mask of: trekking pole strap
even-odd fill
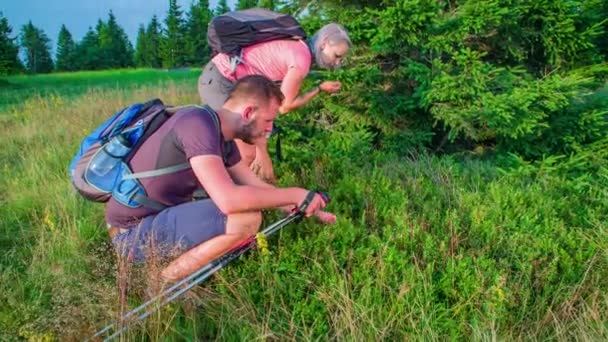
[[[304,200],[296,210],[297,212],[304,213],[316,195],[317,193],[314,191],[310,191],[307,195]]]
[[[310,191],[307,195],[304,200],[300,205],[295,211],[303,213],[303,211],[304,213],[316,195],[320,195],[322,198],[326,203],[330,201],[330,198],[328,194],[324,192],[318,191],[314,190],[316,191]]]

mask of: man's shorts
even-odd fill
[[[111,241],[119,254],[134,262],[142,262],[153,257],[162,259],[179,255],[194,247],[219,235],[225,234],[227,218],[210,199],[189,202],[168,208],[155,215],[145,217],[138,225],[131,228],[127,231],[114,237]]]

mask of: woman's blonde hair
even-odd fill
[[[314,56],[316,62],[320,67],[329,68],[324,62],[321,57],[322,46],[326,43],[332,45],[342,43],[346,43],[350,49],[352,47],[352,43],[345,28],[341,25],[335,23],[331,23],[324,26],[315,33],[309,40],[309,45]]]

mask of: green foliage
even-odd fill
[[[141,53],[145,56],[146,66],[156,68],[160,68],[162,64],[160,53],[162,39],[160,23],[158,21],[156,16],[153,16],[151,20],[146,29],[146,51]]]
[[[147,38],[145,29],[143,24],[141,24],[138,30],[136,47],[134,56],[135,62],[136,67],[147,67],[147,62],[146,60],[147,56],[147,52],[149,51]]]
[[[550,86],[556,86],[560,88],[545,91],[544,95],[537,95],[536,103],[529,106],[529,111],[536,111],[542,120],[531,133],[518,137],[506,134],[497,142],[502,150],[509,150],[531,158],[537,159],[552,154],[575,155],[584,155],[586,150],[592,150],[594,145],[602,142],[608,131],[608,87],[598,90],[592,90],[591,83],[592,78],[583,78],[585,74],[570,74],[574,77],[579,77],[578,81],[571,80],[555,79]],[[562,85],[569,81],[569,89]],[[533,97],[536,89],[531,91]]]
[[[608,74],[602,45],[608,14],[606,5],[595,0],[585,1],[473,1],[452,2],[440,1],[398,0],[384,3],[352,2],[346,7],[323,2],[311,4],[311,16],[302,20],[310,33],[324,23],[319,17],[344,23],[355,45],[343,82],[353,85],[344,103],[354,111],[373,114],[370,124],[378,128],[390,141],[394,135],[390,127],[398,127],[401,132],[407,127],[433,139],[417,140],[434,149],[442,149],[447,141],[460,143],[460,149],[481,144],[498,147],[499,151],[519,152],[532,159],[548,153],[568,153],[608,132],[604,123],[608,107],[606,103],[590,95],[598,92]]]
[[[189,310],[177,303],[148,318],[147,325],[133,328],[126,339],[157,340],[207,339],[236,340],[263,338],[315,340],[415,340],[427,335],[439,340],[605,340],[608,334],[604,324],[608,319],[608,229],[608,141],[605,136],[569,156],[545,158],[533,163],[515,155],[483,160],[471,153],[437,156],[404,147],[417,145],[412,142],[379,150],[381,121],[356,109],[363,101],[345,95],[320,97],[306,109],[280,117],[284,162],[274,162],[281,186],[296,185],[329,191],[333,199],[327,209],[339,215],[337,224],[325,227],[310,219],[289,226],[268,240],[268,254],[254,251],[227,267],[197,290],[203,296],[202,307]],[[30,96],[0,109],[0,144],[0,191],[3,195],[0,210],[0,242],[3,248],[0,265],[0,337],[82,339],[117,316],[119,309],[114,256],[103,229],[103,206],[81,200],[71,190],[65,168],[82,137],[118,107],[157,95],[169,103],[198,103],[192,85],[201,70],[195,70],[173,81],[165,78],[176,73],[147,70],[76,73],[10,78],[27,95],[33,88],[56,87],[44,96]],[[383,73],[378,69],[350,68],[333,76],[342,79],[349,90],[360,82],[371,85]],[[131,309],[146,299],[138,278],[131,278],[128,302]],[[265,226],[278,217],[270,212],[265,218]]]
[[[12,29],[7,20],[0,11],[0,76],[3,76],[19,72],[23,67],[18,57],[19,51],[19,47],[16,41],[17,37],[11,37]]]
[[[278,4],[276,3],[279,1],[271,0],[259,0],[258,2],[258,6],[256,7],[265,8],[270,10],[274,10],[276,9]]]
[[[78,66],[78,70],[98,70],[112,68],[121,68],[134,66],[134,50],[123,29],[119,26],[113,13],[109,11],[107,23],[99,19],[94,31],[90,26],[84,38],[77,44],[76,51],[76,63]]]
[[[57,71],[72,71],[77,70],[76,51],[76,44],[73,39],[71,34],[65,26],[66,25],[62,25],[58,38],[57,43],[57,48],[56,61],[55,66]]]
[[[184,22],[181,9],[176,0],[170,0],[169,10],[165,19],[165,27],[163,31],[163,37],[161,41],[161,54],[160,52],[163,67],[168,68],[172,68],[184,65],[186,56],[185,45],[186,41],[185,37]]]
[[[133,48],[124,31],[117,23],[117,21],[111,10],[108,15],[108,21],[97,26],[97,33],[99,37],[99,48],[102,55],[104,56],[105,68],[121,68],[133,66]]]
[[[236,10],[243,10],[245,9],[257,7],[258,1],[259,0],[238,0],[235,7]]]
[[[220,15],[228,12],[232,10],[231,9],[227,3],[227,1],[225,0],[219,0],[216,7],[214,11],[214,15]]]
[[[99,46],[99,37],[97,32],[90,27],[83,38],[77,45],[76,51],[78,68],[80,70],[96,70],[100,69],[104,62],[102,60],[101,50]]]
[[[185,61],[187,65],[197,65],[202,66],[209,59],[210,53],[210,49],[207,44],[207,27],[212,18],[213,14],[209,9],[209,1],[205,0],[200,0],[196,3],[193,2],[187,15],[186,26],[187,37],[185,49],[186,51],[186,59]]]
[[[21,39],[21,47],[25,50],[26,68],[29,73],[47,73],[52,71],[53,67],[53,62],[50,53],[50,40],[42,30],[34,26],[31,21],[22,27],[20,41]]]
[[[139,28],[138,33],[135,53],[134,57],[136,66],[141,67],[145,67],[160,68],[162,63],[159,52],[160,52],[161,32],[161,28],[156,16],[153,17],[147,27],[145,29],[142,23]]]

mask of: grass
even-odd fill
[[[123,69],[119,70],[95,71],[72,73],[56,73],[34,76],[22,75],[7,77],[0,80],[0,89],[4,94],[0,100],[0,112],[9,110],[11,106],[17,106],[35,96],[46,97],[55,95],[67,100],[81,95],[89,89],[119,89],[126,90],[148,85],[155,85],[161,82],[172,81],[177,83],[190,82],[196,85],[196,78],[200,73],[200,69],[187,69],[172,71],[153,69]]]
[[[329,340],[577,340],[592,341],[608,339],[608,199],[606,170],[584,179],[564,176],[555,169],[561,164],[509,167],[497,161],[468,155],[434,156],[417,152],[400,155],[333,143],[336,134],[346,135],[339,129],[319,132],[305,147],[288,133],[282,145],[286,159],[277,169],[281,184],[295,184],[328,190],[334,198],[329,208],[339,214],[338,224],[327,228],[309,220],[285,228],[278,237],[269,238],[270,255],[253,252],[219,273],[197,290],[205,300],[196,310],[176,303],[149,318],[143,328],[130,330],[126,340]],[[119,81],[120,72],[82,73],[60,76],[63,85],[51,94],[28,96],[30,88],[21,89],[22,100],[0,109],[0,249],[0,340],[81,340],[116,317],[120,304],[115,259],[103,227],[103,205],[84,201],[71,190],[66,169],[80,139],[108,115],[130,103],[157,97],[174,104],[197,103],[196,74],[171,81],[145,71],[130,71],[131,81]],[[146,280],[135,269],[128,299],[131,308],[142,301],[141,290]],[[33,85],[52,81],[22,78],[20,84]],[[107,78],[108,84],[89,86],[88,81]],[[299,124],[299,113],[280,119]]]

